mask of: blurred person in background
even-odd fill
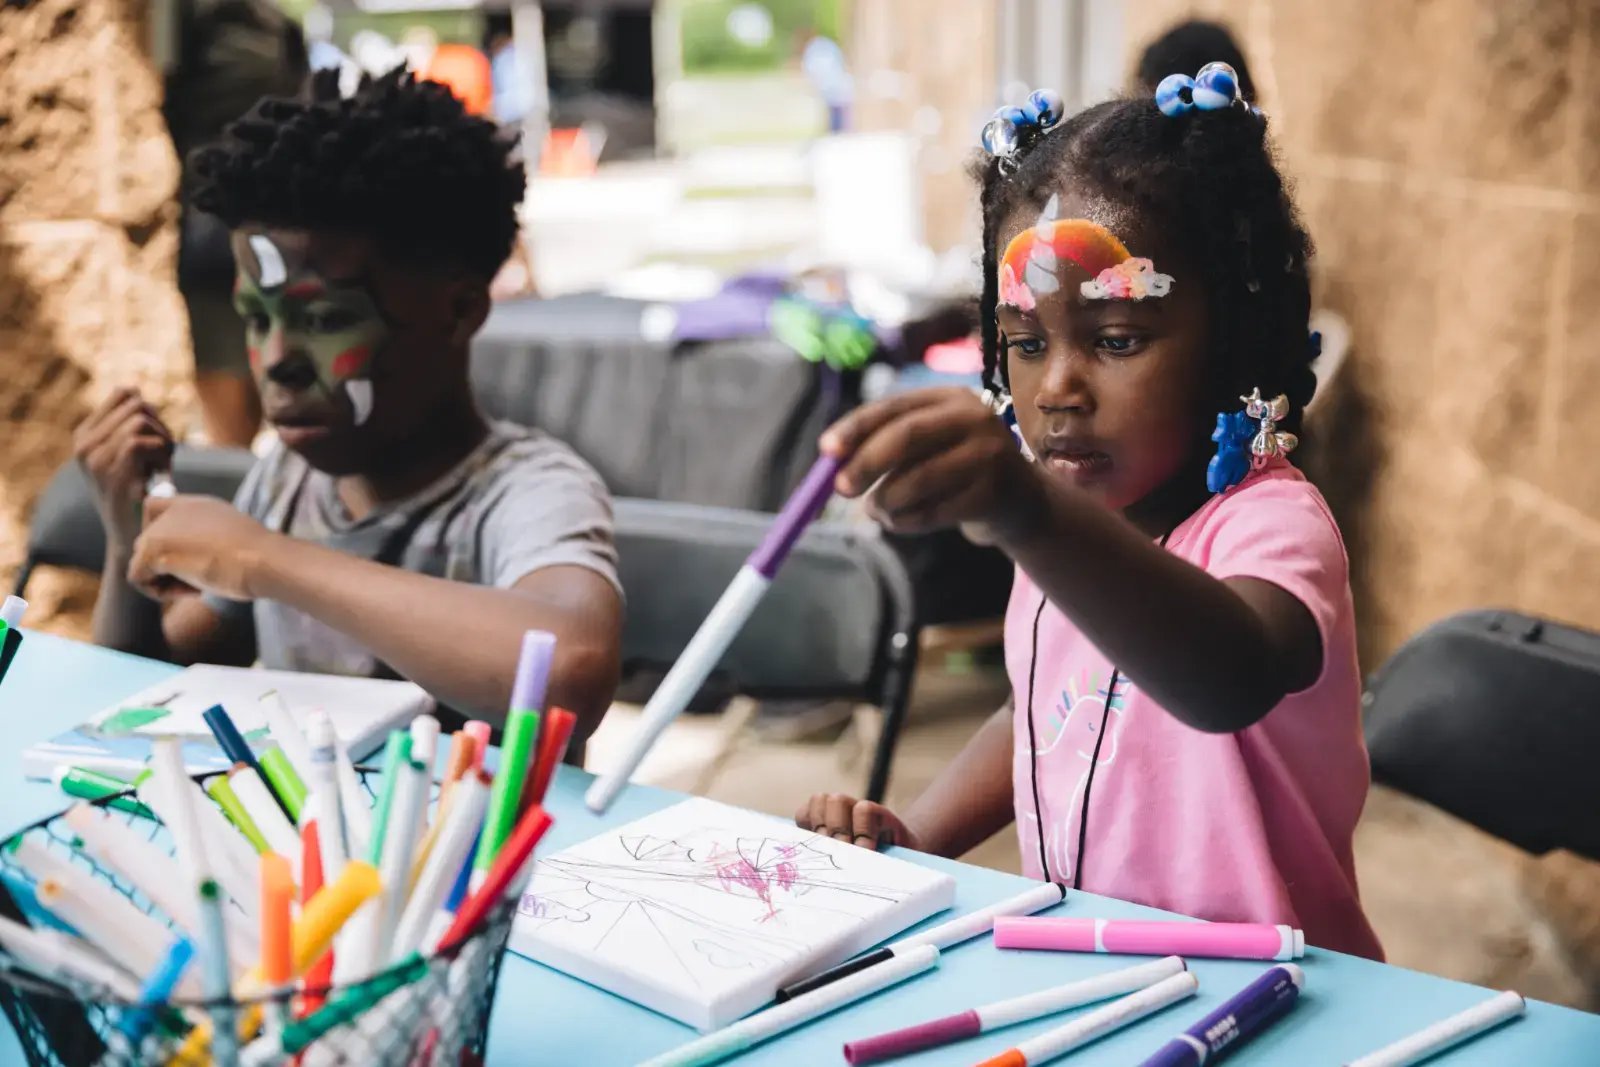
[[[493,107],[493,94],[491,68],[488,58],[477,47],[453,42],[441,42],[430,28],[418,27],[407,32],[401,43],[401,49],[411,70],[422,80],[444,84],[461,101],[471,116],[491,117]]]
[[[838,42],[811,29],[802,31],[801,68],[828,108],[830,133],[843,133],[848,126],[849,110],[853,97],[853,81],[844,51]]]
[[[248,448],[261,425],[261,407],[247,358],[244,325],[231,304],[235,267],[227,227],[214,217],[196,210],[189,201],[189,152],[221,135],[225,125],[244,114],[264,95],[293,95],[302,84],[310,68],[300,27],[268,0],[180,0],[178,7],[178,43],[175,61],[166,76],[164,115],[175,148],[184,165],[178,283],[186,305],[195,359],[195,380],[206,436],[215,444]]]
[[[529,110],[529,89],[515,46],[510,14],[501,12],[487,12],[485,16],[484,50],[490,61],[494,118],[503,125],[511,126],[521,123]]]

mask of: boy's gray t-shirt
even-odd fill
[[[610,496],[596,472],[565,445],[543,433],[495,422],[484,442],[457,467],[420,492],[355,520],[336,495],[334,478],[309,466],[300,456],[278,444],[252,468],[235,497],[236,506],[271,529],[354,555],[431,576],[507,589],[532,572],[556,565],[586,566],[618,587]],[[240,602],[209,596],[207,602],[226,617],[253,612],[259,660],[266,668],[362,676],[391,676],[371,652],[350,637],[283,603],[267,600]],[[393,612],[428,611],[426,604],[394,604]]]

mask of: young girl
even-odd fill
[[[905,532],[955,524],[1003,549],[1018,566],[1004,634],[1013,701],[991,718],[905,816],[844,796],[816,795],[797,815],[800,825],[871,847],[892,843],[954,857],[1016,820],[1027,875],[1208,919],[1295,924],[1317,945],[1380,959],[1382,950],[1359,905],[1351,838],[1369,786],[1345,546],[1321,496],[1287,460],[1299,411],[1314,391],[1306,261],[1310,246],[1272,158],[1262,115],[1239,99],[1230,68],[1212,63],[1196,77],[1169,77],[1155,98],[1108,101],[1061,122],[1058,99],[1041,92],[986,127],[982,185],[984,280],[981,309],[986,384],[1014,413],[1016,438],[984,403],[963,389],[908,394],[856,411],[824,435],[823,451],[847,459],[837,480],[840,493],[863,496],[884,526]]]

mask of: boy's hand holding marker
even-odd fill
[[[94,487],[97,507],[108,536],[108,553],[121,552],[125,558],[140,532],[142,504],[146,494],[146,483],[153,473],[170,468],[174,447],[174,436],[153,407],[134,388],[124,387],[114,390],[75,431],[73,443],[75,457]]]

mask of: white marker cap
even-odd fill
[[[27,601],[17,596],[12,595],[6,597],[0,608],[0,617],[9,627],[14,628],[18,627],[28,606]]]
[[[1305,939],[1303,930],[1292,928],[1281,924],[1277,929],[1281,937],[1280,950],[1274,959],[1278,961],[1284,961],[1303,958],[1305,954]]]
[[[322,709],[312,709],[305,715],[307,743],[313,750],[336,746],[336,734],[330,718]]]

